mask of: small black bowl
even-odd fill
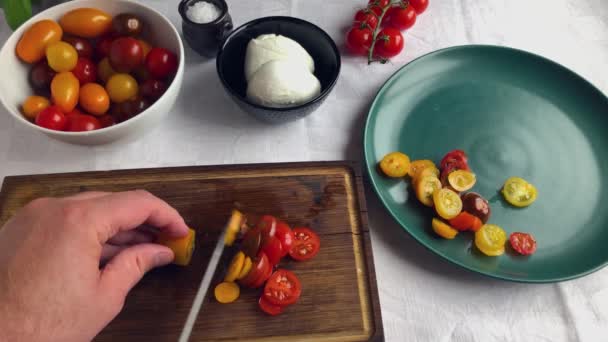
[[[189,6],[201,0],[182,0],[179,5],[178,10],[182,18],[182,31],[185,39],[191,48],[196,51],[199,55],[209,58],[215,57],[223,40],[233,28],[232,18],[228,12],[228,6],[225,0],[204,0],[213,4],[221,10],[220,16],[212,22],[203,24],[197,23],[190,20],[186,13]]]
[[[293,17],[274,16],[256,19],[241,26],[232,32],[225,40],[220,48],[216,60],[216,66],[219,77],[224,87],[231,97],[244,111],[263,121],[271,123],[281,123],[293,121],[307,116],[320,106],[336,84],[341,66],[341,56],[335,43],[327,33],[312,23]],[[279,34],[292,39],[299,43],[312,57],[315,63],[315,75],[321,83],[321,94],[306,103],[294,106],[281,108],[276,108],[255,104],[246,98],[247,83],[244,70],[246,51],[249,41],[261,35],[270,33]]]

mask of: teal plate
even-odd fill
[[[479,273],[501,279],[525,282],[556,282],[579,277],[600,269],[608,262],[608,191],[605,186],[608,173],[608,98],[584,79],[562,66],[545,58],[514,49],[490,46],[464,46],[445,49],[424,56],[406,65],[390,78],[378,93],[371,107],[365,128],[364,143],[366,163],[372,185],[386,208],[405,230],[428,249],[460,266]],[[458,148],[467,152],[472,170],[477,174],[477,183],[473,190],[480,193],[490,201],[492,215],[489,222],[503,227],[507,233],[518,231],[533,233],[538,243],[537,253],[529,257],[518,256],[507,247],[507,254],[497,257],[485,257],[474,246],[471,233],[461,233],[453,240],[444,240],[435,236],[431,228],[432,210],[421,205],[414,196],[409,182],[384,178],[377,170],[377,163],[385,154],[394,151],[402,151],[413,159],[430,159],[438,163],[445,153]],[[519,209],[507,204],[498,191],[502,185],[509,176],[523,177],[538,187],[538,200],[527,208]]]

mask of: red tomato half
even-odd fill
[[[275,236],[280,240],[282,247],[282,257],[286,256],[292,248],[293,244],[295,238],[292,230],[286,223],[282,221],[278,221],[277,223]]]
[[[267,236],[262,241],[262,250],[266,255],[271,265],[277,265],[280,261],[283,255],[283,251],[281,241],[275,236]]]
[[[467,212],[463,211],[457,216],[449,221],[450,226],[460,231],[474,230],[475,231],[481,228],[481,220],[477,217]]]
[[[523,255],[529,255],[533,254],[536,250],[537,246],[535,238],[531,234],[518,232],[510,234],[509,240],[511,245],[514,250]]]
[[[277,223],[277,219],[273,216],[269,215],[265,215],[261,217],[256,226],[257,230],[258,228],[262,234],[262,237],[271,237],[275,236]]]
[[[454,150],[447,153],[442,159],[440,163],[440,168],[443,169],[449,168],[452,164],[458,166],[458,169],[469,170],[468,163],[468,158],[463,150]]]
[[[299,298],[301,294],[301,285],[299,279],[290,271],[282,269],[278,269],[269,279],[264,289],[263,296],[272,304],[282,306],[294,304]]]
[[[264,312],[269,315],[274,316],[278,315],[282,313],[284,308],[281,306],[275,305],[269,302],[265,297],[266,296],[261,296],[258,302],[260,309]]]
[[[293,232],[295,239],[292,247],[289,253],[292,258],[298,261],[304,261],[312,259],[318,253],[320,246],[320,240],[318,235],[311,230],[307,228],[294,228]]]
[[[254,288],[258,288],[264,285],[267,280],[271,277],[273,270],[273,265],[269,263],[264,273],[257,279],[252,283],[251,287]]]
[[[259,278],[266,274],[268,269],[271,268],[267,256],[261,251],[255,259],[254,263],[251,269],[245,278],[241,279],[240,282],[243,286],[247,287],[251,287]]]

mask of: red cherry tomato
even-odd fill
[[[301,283],[294,273],[290,271],[282,269],[279,269],[272,275],[266,284],[262,295],[272,304],[281,306],[285,306],[293,304],[298,300],[301,294]]]
[[[76,114],[67,115],[68,122],[66,131],[75,132],[89,131],[96,130],[102,128],[102,126],[98,119],[90,115]]]
[[[271,237],[267,237],[263,239],[262,244],[262,250],[267,256],[269,260],[271,265],[277,265],[284,254],[283,251],[281,241],[277,237],[273,236]]]
[[[411,28],[415,24],[416,20],[416,12],[411,5],[407,4],[405,7],[397,6],[392,8],[389,12],[390,23],[396,28],[401,30],[405,30]]]
[[[96,81],[97,77],[97,67],[89,58],[79,57],[76,65],[72,71],[74,75],[79,81],[81,86],[87,83],[91,83]]]
[[[316,233],[311,230],[307,228],[294,228],[293,232],[295,239],[292,247],[288,254],[293,258],[298,261],[304,261],[312,259],[318,252],[320,248],[320,241],[319,237]]]
[[[129,73],[143,63],[144,57],[143,48],[136,39],[129,37],[122,37],[113,41],[110,48],[109,57],[110,64],[114,70],[124,73]]]
[[[274,316],[278,315],[282,313],[284,309],[284,307],[272,304],[262,295],[259,300],[258,302],[260,309],[264,312],[269,315]]]
[[[509,240],[511,245],[514,250],[523,255],[530,255],[535,253],[537,246],[535,238],[531,234],[518,232],[510,234]]]
[[[48,107],[40,112],[36,117],[35,122],[38,125],[45,128],[55,130],[64,130],[67,123],[67,119],[61,110],[59,106],[54,105]]]
[[[357,27],[362,25],[360,24],[366,24],[369,29],[373,30],[377,27],[378,23],[378,18],[377,16],[372,10],[368,9],[362,9],[357,12],[354,18],[354,26]]]
[[[363,24],[364,25],[355,26],[351,28],[347,34],[346,41],[346,46],[349,52],[355,55],[367,55],[371,46],[373,38],[373,32]]]
[[[449,185],[448,178],[449,174],[453,171],[459,170],[463,170],[470,171],[468,164],[468,159],[464,151],[460,150],[454,150],[447,153],[443,158],[440,163],[441,173],[440,178],[442,185]]]
[[[429,4],[429,0],[409,0],[409,2],[411,5],[415,10],[417,14],[420,14],[424,12],[427,8]]]
[[[286,223],[282,221],[278,221],[276,228],[276,232],[275,236],[280,240],[282,248],[282,257],[286,256],[292,248],[295,238],[292,230]]]
[[[110,115],[105,115],[98,118],[102,128],[104,128],[112,126],[116,124],[115,119]]]
[[[450,226],[460,231],[465,231],[469,230],[476,231],[480,229],[482,225],[481,221],[478,217],[471,214],[467,212],[463,211],[457,216],[449,221]]]
[[[390,27],[386,27],[378,34],[374,52],[377,55],[384,58],[389,58],[393,57],[397,55],[403,50],[404,44],[404,39],[401,33],[398,29]]]
[[[145,63],[146,67],[152,76],[159,79],[163,79],[176,73],[178,67],[178,63],[177,56],[173,53],[167,49],[161,48],[156,47],[151,49],[146,58]]]
[[[247,275],[242,279],[238,281],[245,287],[250,287],[261,277],[268,272],[268,269],[271,269],[267,256],[261,251],[253,261],[253,265],[251,269]]]
[[[97,60],[101,60],[109,55],[112,43],[116,38],[116,37],[112,35],[106,35],[99,40],[96,45],[95,51]]]
[[[387,6],[392,1],[390,0],[369,0],[368,8],[374,12],[378,17],[382,14],[383,8]]]
[[[263,274],[257,279],[252,283],[251,288],[259,288],[263,286],[267,280],[271,277],[273,269],[273,265],[269,264],[268,265],[268,266]]]
[[[140,84],[140,90],[143,96],[152,100],[155,100],[159,98],[163,95],[167,88],[167,86],[165,82],[158,80],[149,79]]]
[[[262,239],[269,237],[274,237],[276,232],[277,220],[276,218],[270,215],[265,215],[260,218],[260,219],[257,224],[256,227],[262,234]]]

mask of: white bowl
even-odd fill
[[[9,38],[0,51],[0,101],[10,115],[33,131],[41,132],[55,139],[74,144],[89,145],[105,144],[128,136],[142,134],[154,127],[167,115],[174,104],[180,89],[183,79],[185,57],[183,44],[177,30],[165,16],[155,10],[139,3],[125,0],[74,0],[50,8],[38,14],[19,27]],[[27,96],[35,94],[28,81],[28,76],[31,65],[21,62],[16,55],[15,48],[24,31],[37,21],[44,19],[53,19],[57,21],[65,13],[73,9],[82,7],[91,7],[100,9],[112,15],[127,12],[133,13],[142,18],[149,29],[145,30],[144,36],[152,45],[167,48],[178,55],[179,63],[177,74],[163,96],[145,111],[134,117],[119,124],[99,130],[83,132],[67,132],[45,129],[25,119],[20,111],[20,107]]]

